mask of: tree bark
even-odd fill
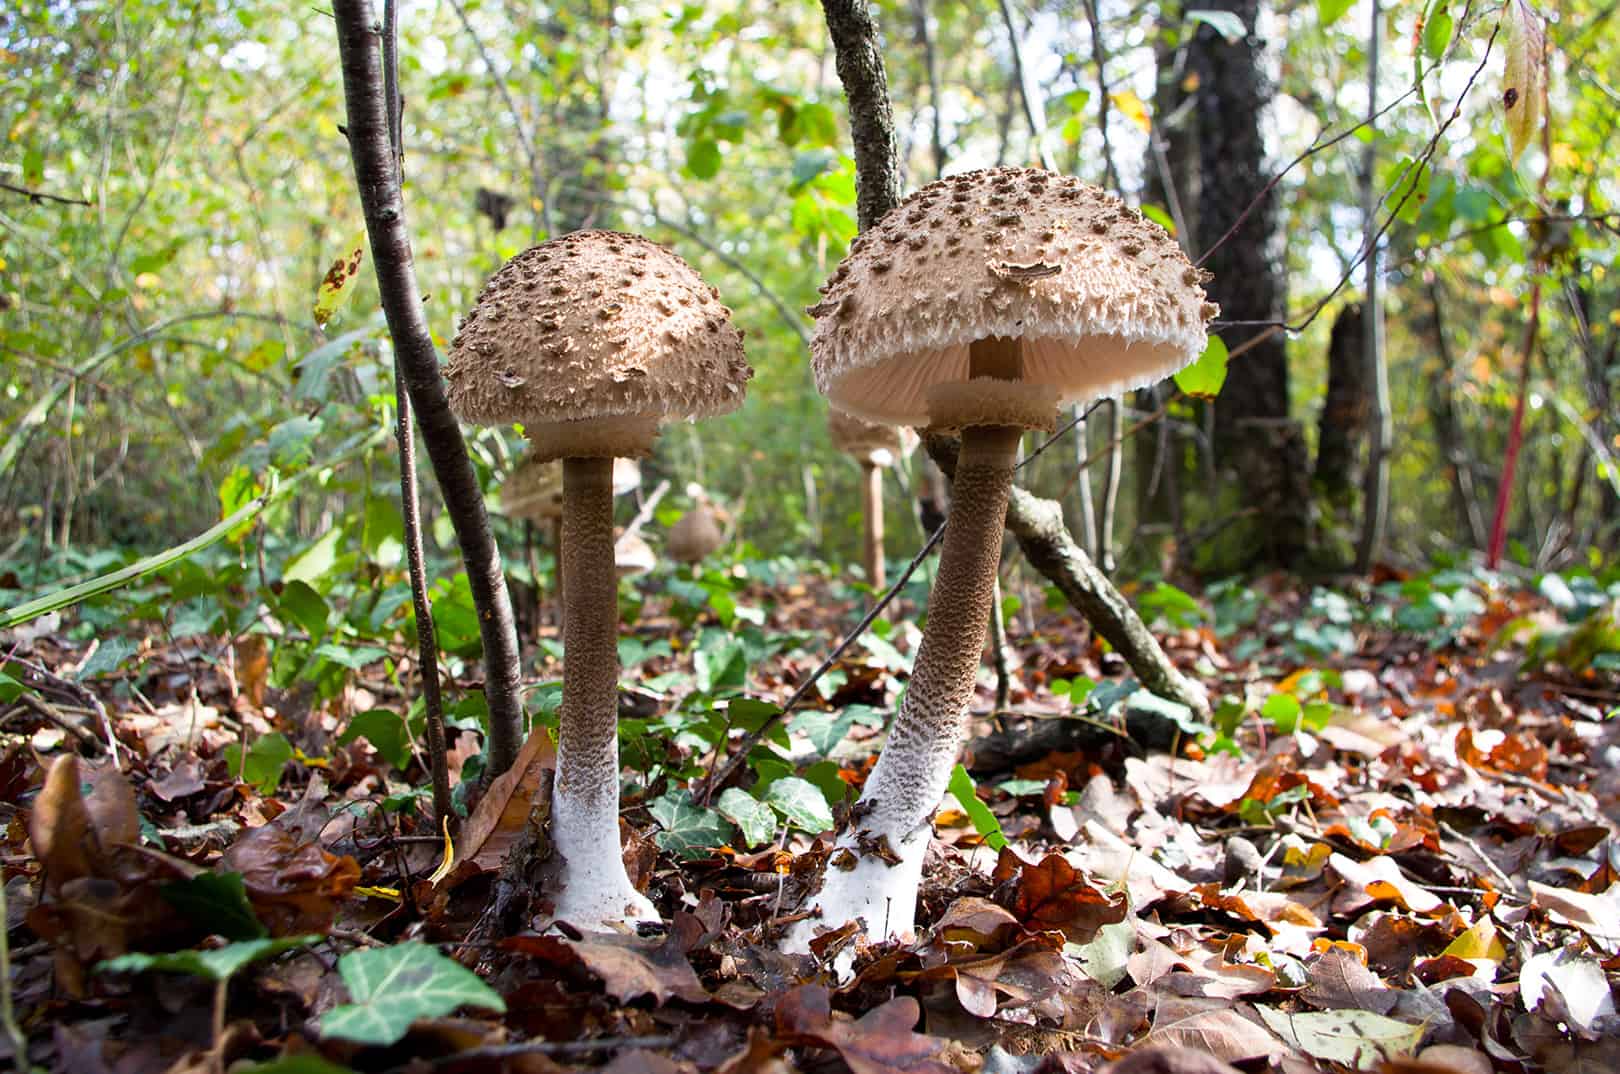
[[[1260,0],[1211,0],[1205,7],[1238,15],[1250,34],[1233,44],[1205,23],[1199,26],[1191,46],[1192,69],[1199,76],[1196,103],[1200,173],[1198,247],[1208,252],[1202,266],[1215,275],[1206,290],[1228,322],[1275,322],[1283,316],[1285,297],[1274,190],[1267,190],[1260,122],[1272,95],[1258,63],[1264,44],[1254,33]],[[1289,374],[1283,333],[1274,333],[1230,366],[1225,386],[1214,405],[1214,438],[1217,461],[1237,470],[1244,505],[1259,514],[1252,541],[1245,542],[1259,560],[1289,566],[1303,557],[1309,538],[1309,481],[1294,443],[1303,448],[1303,429],[1289,429]],[[1222,241],[1226,231],[1251,204],[1254,208],[1238,232]]]
[[[858,177],[857,194],[858,227],[862,230],[872,227],[902,199],[898,149],[884,63],[877,32],[867,0],[823,0],[824,15],[835,50],[837,72],[844,88],[848,102],[854,154]]]
[[[399,175],[390,146],[377,26],[370,0],[338,0],[334,3],[347,112],[347,135],[382,301],[393,345],[430,461],[455,531],[479,616],[484,653],[486,698],[489,710],[488,773],[502,773],[515,759],[523,724],[518,644],[501,559],[483,504],[482,493],[456,421],[449,408],[438,357],[426,322],[416,276]]]

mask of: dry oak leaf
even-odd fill
[[[661,944],[629,936],[590,934],[578,940],[546,935],[522,935],[509,938],[500,945],[505,949],[519,951],[558,965],[581,964],[602,982],[607,992],[622,1004],[650,994],[658,1006],[673,998],[700,1004],[710,998],[687,959],[688,952],[705,931],[703,924],[690,913],[677,912],[669,934]]]
[[[1050,852],[1038,863],[1027,863],[1009,847],[1002,849],[991,878],[999,884],[1014,883],[1010,909],[1025,927],[1037,930],[1062,930],[1070,939],[1082,942],[1091,938],[1100,926],[1122,921],[1130,908],[1123,892],[1106,893],[1096,887],[1060,854]]]
[[[1246,1016],[1250,1005],[1217,999],[1167,997],[1160,1000],[1153,1016],[1153,1028],[1143,1039],[1142,1044],[1179,1046],[1203,1051],[1230,1062],[1285,1053],[1289,1050],[1283,1042],[1258,1022]]]
[[[945,1040],[912,1032],[921,1012],[918,1002],[912,997],[895,997],[853,1022],[833,1015],[829,990],[819,985],[803,985],[785,994],[776,1006],[777,1035],[791,1043],[817,1045],[835,1049],[854,1074],[958,1074],[953,1067],[935,1058],[945,1049]]]
[[[1403,875],[1394,859],[1386,856],[1375,857],[1364,863],[1360,863],[1342,854],[1336,853],[1329,859],[1329,866],[1351,886],[1358,889],[1375,901],[1393,902],[1408,910],[1428,916],[1441,916],[1451,908],[1447,903]]]
[[[1235,1067],[1203,1051],[1176,1046],[1162,1046],[1137,1049],[1127,1056],[1102,1068],[1097,1074],[1239,1074]]]
[[[1317,1009],[1358,1009],[1387,1016],[1400,998],[1351,951],[1339,946],[1330,946],[1307,964],[1307,984],[1300,997]]]

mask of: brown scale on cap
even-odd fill
[[[1073,178],[1031,169],[995,169],[950,176],[914,194],[853,243],[851,252],[824,287],[825,300],[811,310],[819,319],[811,350],[818,386],[836,406],[870,420],[925,426],[935,417],[927,411],[927,389],[933,383],[968,380],[968,346],[976,339],[994,336],[1023,340],[1023,380],[1050,386],[1058,403],[1119,393],[1169,375],[1203,350],[1207,323],[1217,311],[1201,290],[1207,277],[1193,266],[1164,230],[1112,196]],[[938,203],[947,215],[939,220],[922,210]],[[1035,266],[1039,271],[1009,271],[1009,266]]]
[[[538,245],[512,259],[490,279],[454,339],[446,372],[452,409],[463,420],[485,424],[523,423],[540,451],[556,458],[567,454],[643,454],[651,441],[638,444],[639,429],[653,430],[660,421],[708,417],[738,409],[752,371],[743,356],[742,337],[713,289],[678,255],[644,238],[607,231],[580,231]],[[632,419],[618,431],[631,437],[620,452],[614,434],[570,449],[567,427],[596,418]]]

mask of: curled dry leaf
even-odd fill
[[[1349,884],[1375,901],[1393,902],[1406,909],[1430,916],[1439,916],[1449,909],[1448,904],[1402,874],[1395,860],[1386,856],[1375,857],[1364,863],[1358,862],[1342,854],[1335,853],[1329,860],[1329,866]]]
[[[253,911],[274,936],[327,932],[333,924],[339,902],[351,895],[360,878],[360,867],[354,857],[333,855],[304,833],[304,826],[294,818],[302,811],[294,809],[268,825],[252,830],[222,854],[218,871],[241,873]]]
[[[911,1031],[921,1014],[917,1001],[909,996],[892,999],[853,1022],[832,1012],[830,991],[819,985],[805,985],[788,992],[776,1005],[777,1036],[791,1043],[813,1045],[835,1049],[854,1074],[956,1074],[955,1068],[935,1058],[944,1050],[946,1041]]]
[[[1026,862],[1009,848],[1003,848],[991,878],[1001,884],[1011,883],[1012,891],[1009,908],[1025,927],[1036,930],[1058,929],[1077,942],[1087,940],[1103,925],[1122,921],[1129,908],[1123,892],[1106,893],[1096,887],[1060,854],[1049,853],[1038,863]]]

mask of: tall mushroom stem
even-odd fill
[[[605,931],[609,922],[657,918],[655,907],[630,884],[620,852],[618,812],[619,762],[616,730],[619,663],[617,653],[617,593],[612,516],[611,459],[564,459],[564,490],[561,558],[564,656],[564,678],[552,812],[552,841],[562,858],[559,889],[554,892],[555,917],[587,930]]]
[[[972,700],[991,610],[1009,492],[1022,428],[1006,426],[976,426],[965,429],[938,571],[929,601],[927,623],[905,696],[884,749],[852,814],[860,819],[840,836],[821,890],[811,904],[821,917],[804,922],[786,939],[789,949],[805,950],[816,929],[864,917],[867,936],[875,940],[912,932],[923,859],[931,832],[933,815],[941,801],[960,747],[965,716]]]
[[[885,585],[884,529],[883,506],[882,469],[869,459],[862,460],[864,532],[864,566],[867,583],[876,590],[881,590]]]
[[[564,570],[563,566],[564,522],[560,515],[551,520],[552,549],[554,559],[555,589],[554,596],[555,620],[560,629],[563,620],[565,604],[564,593]]]

